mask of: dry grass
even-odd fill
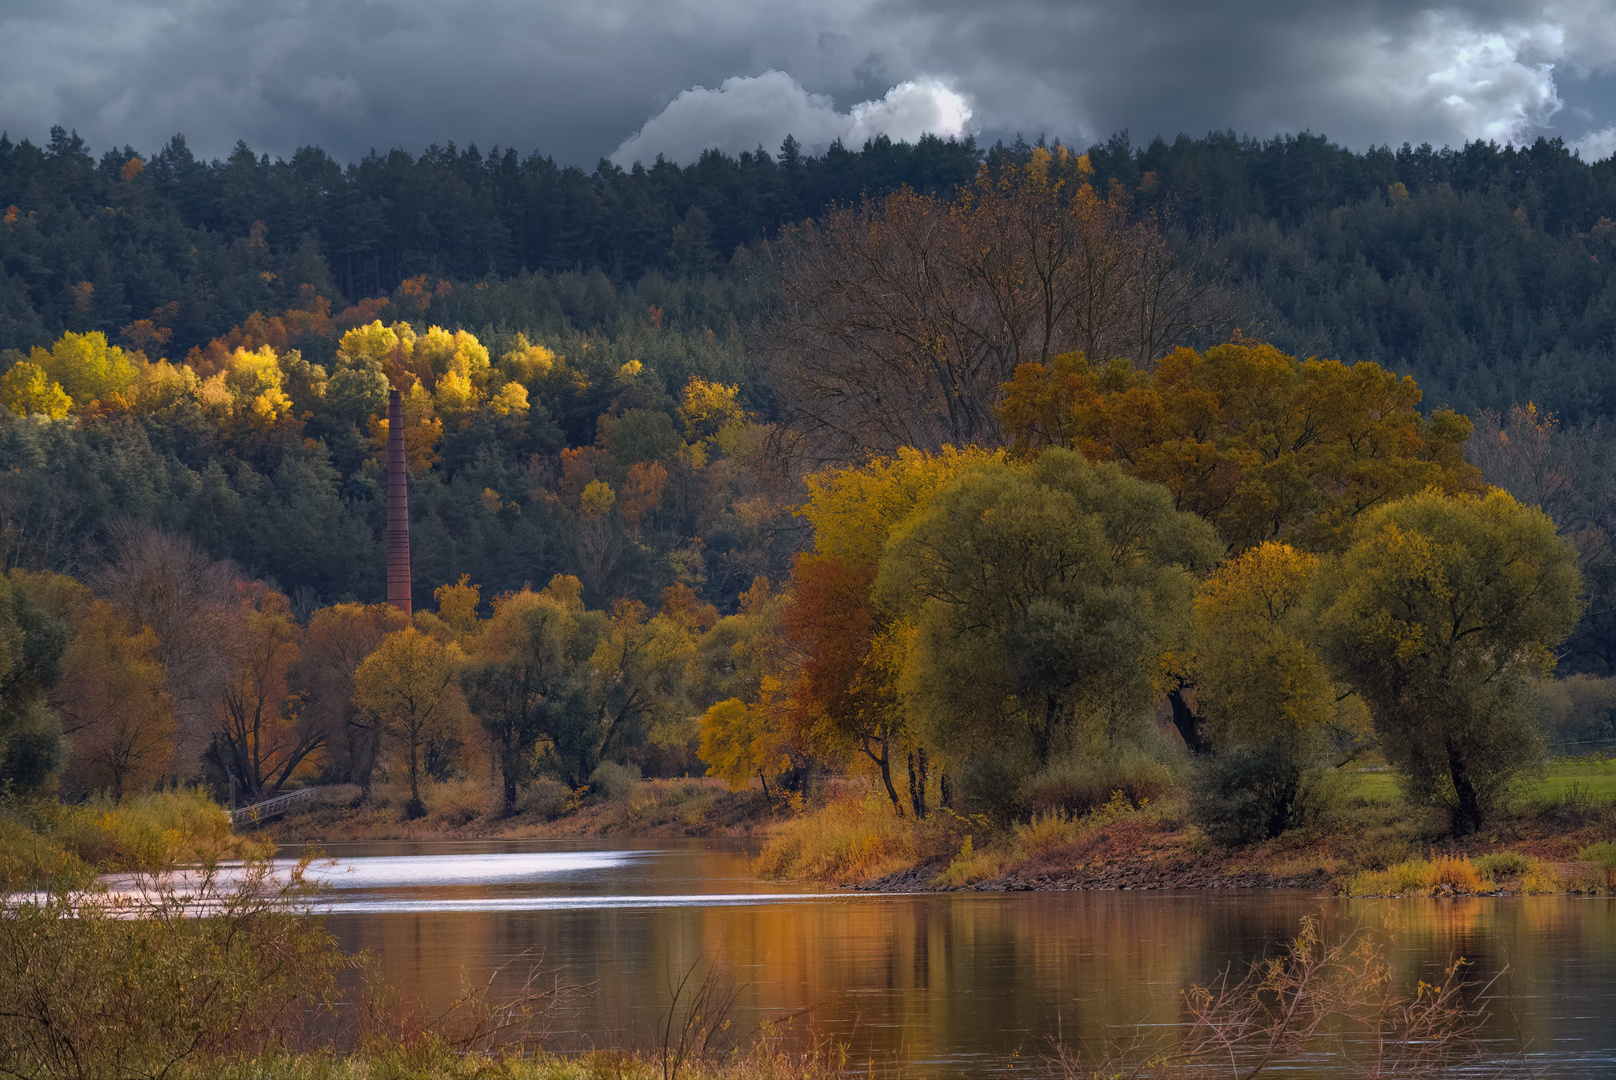
[[[1459,856],[1442,855],[1429,859],[1414,859],[1394,864],[1383,870],[1361,871],[1352,878],[1346,890],[1349,896],[1385,896],[1475,894],[1495,891],[1497,886],[1472,860]]]
[[[948,851],[950,825],[934,816],[923,823],[897,817],[885,796],[872,790],[861,797],[838,798],[775,829],[755,865],[760,876],[776,879],[810,880],[835,885],[858,884],[904,870]]]
[[[662,1062],[655,1056],[606,1050],[580,1055],[540,1053],[528,1056],[456,1052],[440,1045],[405,1049],[397,1048],[361,1055],[319,1053],[270,1055],[189,1065],[170,1074],[171,1080],[665,1080]],[[679,1074],[680,1080],[831,1080],[867,1074],[833,1053],[790,1053],[774,1047],[757,1046],[720,1059],[689,1062]]]

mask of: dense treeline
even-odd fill
[[[306,282],[340,309],[424,274],[459,282],[544,273],[601,271],[618,289],[652,272],[675,277],[725,269],[736,250],[796,221],[906,186],[921,192],[956,190],[984,163],[994,172],[1029,161],[1036,148],[1022,143],[982,151],[969,142],[874,143],[813,158],[790,145],[731,158],[712,152],[687,168],[661,163],[624,170],[603,162],[590,172],[512,150],[433,148],[418,156],[396,150],[344,166],[314,147],[274,160],[241,146],[224,161],[200,162],[178,137],[153,154],[126,147],[94,156],[76,136],[57,130],[44,147],[0,138],[0,206],[9,224],[0,237],[0,348],[45,344],[67,329],[110,334],[146,319],[180,355],[257,311],[291,307]],[[1434,400],[1468,410],[1530,399],[1574,421],[1616,411],[1616,396],[1604,373],[1616,318],[1610,278],[1616,240],[1616,165],[1581,161],[1556,139],[1515,148],[1477,142],[1455,150],[1424,146],[1350,151],[1311,134],[1256,141],[1226,133],[1132,146],[1123,135],[1086,152],[1099,189],[1125,191],[1134,210],[1201,239],[1243,297],[1237,323],[1297,353],[1367,358],[1419,378]]]
[[[1302,822],[1331,763],[1375,748],[1400,771],[1410,798],[1447,808],[1458,831],[1476,830],[1545,753],[1545,718],[1607,728],[1615,566],[1604,486],[1565,498],[1555,474],[1596,474],[1604,437],[1530,409],[1462,416],[1464,394],[1533,392],[1563,364],[1593,395],[1577,408],[1564,381],[1550,404],[1598,416],[1595,354],[1607,349],[1604,217],[1570,214],[1566,199],[1599,200],[1601,172],[1556,148],[1351,154],[1309,137],[1262,144],[1219,138],[1144,148],[877,144],[816,159],[761,154],[566,180],[644,199],[643,261],[622,234],[558,263],[541,228],[489,241],[500,215],[556,210],[542,159],[391,155],[329,177],[330,191],[412,190],[445,213],[373,223],[369,282],[318,221],[282,233],[298,170],[245,153],[216,165],[117,153],[96,166],[69,136],[44,151],[6,145],[12,169],[55,207],[5,212],[9,310],[60,328],[0,352],[0,510],[17,678],[0,751],[11,785],[121,791],[197,774],[257,796],[310,779],[403,786],[415,815],[432,781],[472,776],[511,809],[527,786],[600,787],[623,765],[801,790],[822,769],[870,769],[895,813],[922,818],[940,801],[1003,820],[1089,809],[1119,790],[1140,796],[1191,776],[1196,812],[1216,836],[1270,836]],[[411,622],[377,605],[387,390],[404,393],[416,594],[438,602]],[[79,280],[40,257],[83,222],[84,249],[135,276]],[[695,195],[739,199],[790,189],[766,211],[718,207],[736,232],[718,237]],[[1326,361],[1283,345],[1321,326],[1356,350]],[[123,304],[140,275],[171,276],[151,308]],[[601,204],[562,220],[624,225],[622,210]],[[1547,682],[1565,640],[1580,684]],[[1517,350],[1553,337],[1559,359],[1526,365]],[[494,199],[506,159],[530,194]],[[454,176],[485,208],[449,197]]]
[[[183,354],[253,312],[289,307],[304,282],[338,303],[389,294],[420,273],[462,282],[541,272],[600,270],[620,285],[650,273],[697,274],[726,263],[737,247],[840,202],[906,185],[921,190],[951,189],[974,174],[980,156],[973,145],[927,138],[913,146],[880,139],[857,152],[836,147],[817,158],[786,145],[777,157],[763,151],[733,159],[711,152],[686,169],[666,163],[625,171],[602,161],[592,173],[510,149],[431,148],[417,157],[399,149],[344,166],[316,147],[273,161],[241,145],[225,161],[200,162],[179,136],[154,154],[113,148],[96,160],[78,137],[56,129],[44,148],[0,138],[0,205],[9,225],[0,248],[0,347],[38,345],[66,329],[117,332],[128,323],[150,317],[174,332],[170,345]]]

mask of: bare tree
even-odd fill
[[[170,772],[181,779],[195,776],[211,737],[216,705],[221,700],[230,669],[225,649],[232,612],[237,603],[236,574],[232,565],[214,559],[189,538],[166,533],[149,525],[133,524],[115,529],[111,559],[90,581],[96,590],[154,632],[177,727],[176,746]]]
[[[953,201],[903,190],[881,199],[832,210],[817,221],[786,229],[762,254],[762,271],[773,279],[776,302],[755,340],[765,382],[777,400],[787,431],[810,458],[842,460],[907,445],[925,448],[999,441],[999,389],[1022,363],[1046,364],[1058,354],[1077,350],[1094,359],[1122,358],[1146,367],[1193,332],[1221,324],[1226,297],[1210,276],[1189,272],[1151,218],[1135,219],[1119,192],[1102,198],[1087,181],[1081,159],[1045,156],[1029,166],[980,177]]]

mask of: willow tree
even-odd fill
[[[1542,510],[1522,505],[1505,492],[1495,491],[1484,497],[1446,497],[1432,491],[1390,504],[1364,517],[1349,548],[1320,576],[1325,602],[1320,628],[1324,647],[1334,666],[1366,702],[1382,747],[1415,801],[1449,808],[1456,833],[1476,831],[1512,783],[1543,760],[1543,738],[1533,704],[1533,684],[1553,671],[1555,647],[1573,630],[1582,607],[1575,552]]]
[[[1175,510],[1166,489],[1130,477],[1114,465],[1096,465],[1069,451],[1054,450],[1023,466],[994,462],[961,474],[892,535],[876,584],[876,595],[914,620],[914,637],[904,664],[903,695],[934,741],[953,762],[980,755],[1020,755],[1023,780],[1061,758],[1097,756],[1137,730],[1160,696],[1165,657],[1178,644],[1200,573],[1209,568],[1221,550],[1212,529],[1201,519]]]

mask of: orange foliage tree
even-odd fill
[[[207,756],[226,774],[234,777],[248,799],[256,800],[277,792],[301,765],[324,746],[328,732],[317,724],[305,723],[301,702],[291,694],[287,678],[300,657],[301,630],[292,618],[287,598],[260,582],[240,583],[241,603],[227,629],[228,637],[224,645],[229,667],[217,709],[217,721]]]
[[[1418,386],[1370,362],[1349,366],[1335,361],[1294,358],[1268,345],[1238,339],[1202,352],[1180,348],[1164,358],[1149,375],[1120,363],[1092,364],[1077,352],[1056,357],[1050,365],[1024,364],[1006,386],[1002,414],[1007,434],[1023,454],[1049,445],[1076,448],[1093,461],[1115,461],[1132,474],[1167,486],[1178,508],[1206,517],[1235,552],[1277,539],[1304,550],[1331,551],[1344,547],[1353,523],[1366,510],[1431,487],[1451,495],[1479,490],[1480,474],[1464,461],[1463,446],[1472,429],[1468,419],[1445,408],[1423,416]]]

